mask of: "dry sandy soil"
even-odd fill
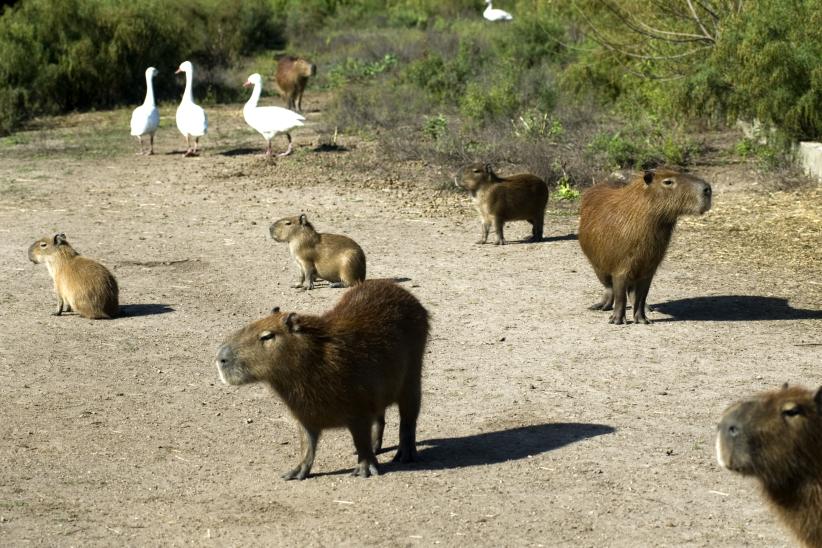
[[[181,139],[166,106],[155,157],[135,157],[126,111],[60,117],[0,143],[0,340],[0,545],[224,545],[789,546],[794,542],[763,505],[755,483],[719,469],[713,453],[714,427],[723,409],[737,398],[784,383],[822,385],[822,193],[817,185],[782,192],[748,164],[718,162],[694,167],[715,187],[715,207],[707,215],[683,221],[651,290],[654,325],[609,326],[606,313],[585,310],[601,291],[576,242],[576,207],[550,202],[545,243],[477,246],[478,224],[466,197],[446,189],[448,174],[422,162],[389,163],[373,142],[342,135],[339,150],[317,149],[319,137],[311,128],[295,134],[296,154],[271,163],[258,156],[264,141],[244,126],[238,107],[211,109],[211,129],[201,157],[183,160]],[[397,413],[389,413],[382,476],[364,480],[348,476],[356,457],[347,431],[325,432],[311,478],[287,483],[278,474],[298,461],[298,433],[284,405],[264,386],[230,387],[219,384],[214,363],[216,347],[227,334],[278,305],[284,309],[318,313],[334,305],[344,290],[322,287],[307,293],[288,287],[297,274],[285,246],[266,237],[271,220],[305,211],[320,230],[351,235],[367,252],[369,277],[396,277],[432,312],[433,326],[424,372],[423,408],[418,430],[420,462],[401,466],[389,463],[397,438]],[[35,238],[62,230],[79,251],[110,266],[120,282],[124,317],[109,322],[50,316],[55,303],[47,270],[28,262],[25,249]],[[506,234],[515,241],[528,235],[528,224],[513,223]]]

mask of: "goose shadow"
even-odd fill
[[[174,308],[166,304],[146,303],[142,304],[121,305],[119,317],[136,317],[156,315],[173,312]]]
[[[657,319],[656,322],[675,321],[746,321],[781,320],[822,319],[822,310],[798,309],[790,306],[787,299],[778,297],[751,296],[741,295],[726,295],[722,296],[709,296],[683,299],[653,304],[653,310],[666,314],[673,317]]]
[[[382,474],[403,470],[443,470],[496,464],[535,456],[586,439],[615,432],[615,428],[607,425],[586,423],[547,423],[453,438],[435,438],[417,442],[418,458],[415,462],[406,464],[392,463],[383,458],[383,464],[380,470]],[[328,472],[312,473],[312,476],[335,475],[350,473],[351,468]],[[393,453],[397,447],[383,447],[380,453]]]

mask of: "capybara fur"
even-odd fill
[[[529,241],[537,242],[542,240],[545,209],[548,201],[549,191],[547,184],[537,176],[530,174],[520,174],[500,178],[493,170],[490,164],[478,164],[466,166],[455,179],[456,186],[469,191],[481,220],[481,237],[477,244],[486,244],[491,226],[495,229],[497,246],[506,244],[503,233],[504,225],[507,221],[526,220],[532,225],[532,235]]]
[[[52,237],[45,237],[34,242],[28,249],[28,258],[35,263],[45,263],[54,283],[54,287],[58,302],[55,315],[60,315],[64,312],[74,311],[84,318],[93,319],[108,319],[116,317],[119,313],[118,284],[110,271],[98,262],[79,255],[66,239],[65,234],[59,233]]]
[[[396,403],[400,412],[399,445],[393,461],[408,462],[416,459],[416,424],[421,402],[421,373],[429,326],[427,311],[412,294],[389,280],[368,280],[347,291],[334,308],[319,316],[282,312],[276,307],[270,315],[254,322],[233,334],[220,348],[217,355],[217,366],[221,381],[232,386],[260,382],[269,384],[286,404],[301,427],[302,458],[297,466],[281,476],[286,479],[305,479],[309,474],[314,460],[317,442],[323,429],[347,427],[353,438],[358,460],[354,475],[364,477],[379,474],[376,454],[382,448],[385,409]]]
[[[734,404],[725,411],[718,426],[716,445],[717,459],[722,467],[740,474],[757,478],[772,509],[806,547],[822,548],[822,388],[815,391],[785,384],[781,390],[770,391]]]
[[[275,78],[277,86],[285,97],[287,102],[287,108],[302,113],[302,99],[309,77],[316,75],[316,66],[305,59],[291,56],[284,56],[279,59]]]
[[[694,176],[665,169],[656,169],[637,174],[627,183],[607,180],[588,189],[582,196],[578,239],[583,251],[605,289],[602,299],[589,308],[601,310],[613,310],[609,323],[625,324],[626,294],[631,292],[633,299],[634,322],[646,324],[650,323],[646,314],[646,301],[652,279],[665,254],[679,216],[685,214],[701,214],[711,208],[712,189],[709,184]]]
[[[270,235],[276,242],[287,242],[292,256],[300,269],[300,280],[292,287],[309,290],[314,288],[314,282],[318,276],[334,285],[349,287],[364,280],[366,276],[366,260],[364,252],[354,240],[345,236],[317,232],[304,213],[299,216],[287,217],[274,222],[270,227]]]

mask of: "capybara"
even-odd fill
[[[59,233],[52,237],[46,237],[34,242],[28,249],[28,258],[35,263],[45,263],[53,280],[58,302],[57,309],[54,315],[60,315],[64,312],[76,311],[82,317],[92,319],[108,319],[116,317],[119,311],[118,294],[118,285],[112,273],[105,267],[96,261],[83,257],[67,242],[65,234]]]
[[[806,547],[822,548],[822,388],[815,391],[785,384],[781,390],[770,391],[732,405],[724,413],[719,424],[716,444],[717,460],[722,467],[746,476],[755,476],[759,481],[765,496],[776,513]]]
[[[291,287],[312,290],[317,276],[329,282],[334,286],[341,286],[349,287],[364,280],[366,276],[366,261],[364,252],[354,240],[343,235],[319,233],[308,220],[304,213],[299,216],[283,218],[270,225],[270,235],[276,242],[287,242],[292,256],[300,269],[300,281]]]
[[[548,186],[543,180],[533,174],[521,174],[500,178],[493,170],[490,164],[478,164],[466,166],[460,175],[454,178],[456,186],[469,191],[480,217],[481,225],[481,239],[476,243],[481,244],[486,243],[492,223],[497,237],[496,244],[501,246],[506,243],[503,232],[505,221],[526,220],[532,225],[532,235],[529,241],[536,242],[542,240],[544,216],[549,194]]]
[[[281,476],[286,479],[305,479],[311,470],[320,433],[327,428],[346,427],[350,431],[356,448],[358,463],[353,475],[365,477],[379,473],[376,455],[382,445],[385,409],[394,403],[398,404],[400,422],[399,445],[393,461],[408,462],[416,459],[416,424],[421,402],[421,373],[429,326],[427,311],[412,294],[389,280],[368,280],[347,291],[334,308],[320,316],[281,312],[275,307],[270,315],[254,322],[233,334],[220,348],[217,355],[217,367],[221,381],[232,386],[263,381],[270,385],[284,401],[301,427],[302,459],[298,465]]]
[[[288,56],[279,57],[275,80],[278,87],[287,100],[287,108],[302,113],[302,107],[301,103],[303,94],[309,78],[316,75],[316,66],[303,58]]]
[[[589,308],[601,310],[614,310],[609,321],[615,324],[625,324],[626,292],[632,292],[633,298],[634,322],[646,324],[650,323],[646,314],[646,300],[652,279],[666,252],[673,231],[679,216],[685,214],[701,214],[711,208],[712,189],[709,184],[694,176],[665,169],[657,169],[638,174],[625,184],[615,181],[606,181],[589,188],[582,196],[579,229],[579,243],[605,289],[602,299]]]

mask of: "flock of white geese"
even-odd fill
[[[252,94],[243,109],[244,119],[249,126],[258,132],[265,138],[267,144],[265,156],[272,157],[272,140],[279,133],[284,133],[288,141],[287,150],[277,156],[286,156],[292,152],[292,139],[289,131],[304,125],[305,118],[300,114],[285,108],[274,106],[257,106],[262,90],[262,78],[259,73],[250,74],[243,87],[253,86]],[[185,73],[186,83],[181,102],[176,111],[176,125],[186,141],[185,157],[196,156],[198,152],[199,138],[205,135],[208,129],[208,119],[205,110],[195,103],[193,97],[193,83],[194,69],[191,61],[184,61],[174,74]],[[154,136],[159,126],[160,118],[153,91],[153,79],[158,73],[156,68],[150,67],[145,71],[146,87],[146,95],[143,104],[133,111],[131,121],[131,135],[139,138],[140,148],[139,154],[153,154]],[[492,0],[484,0],[487,6],[483,14],[484,18],[493,22],[513,20],[511,14],[503,10],[492,8]],[[149,136],[149,147],[146,152],[143,137]]]

